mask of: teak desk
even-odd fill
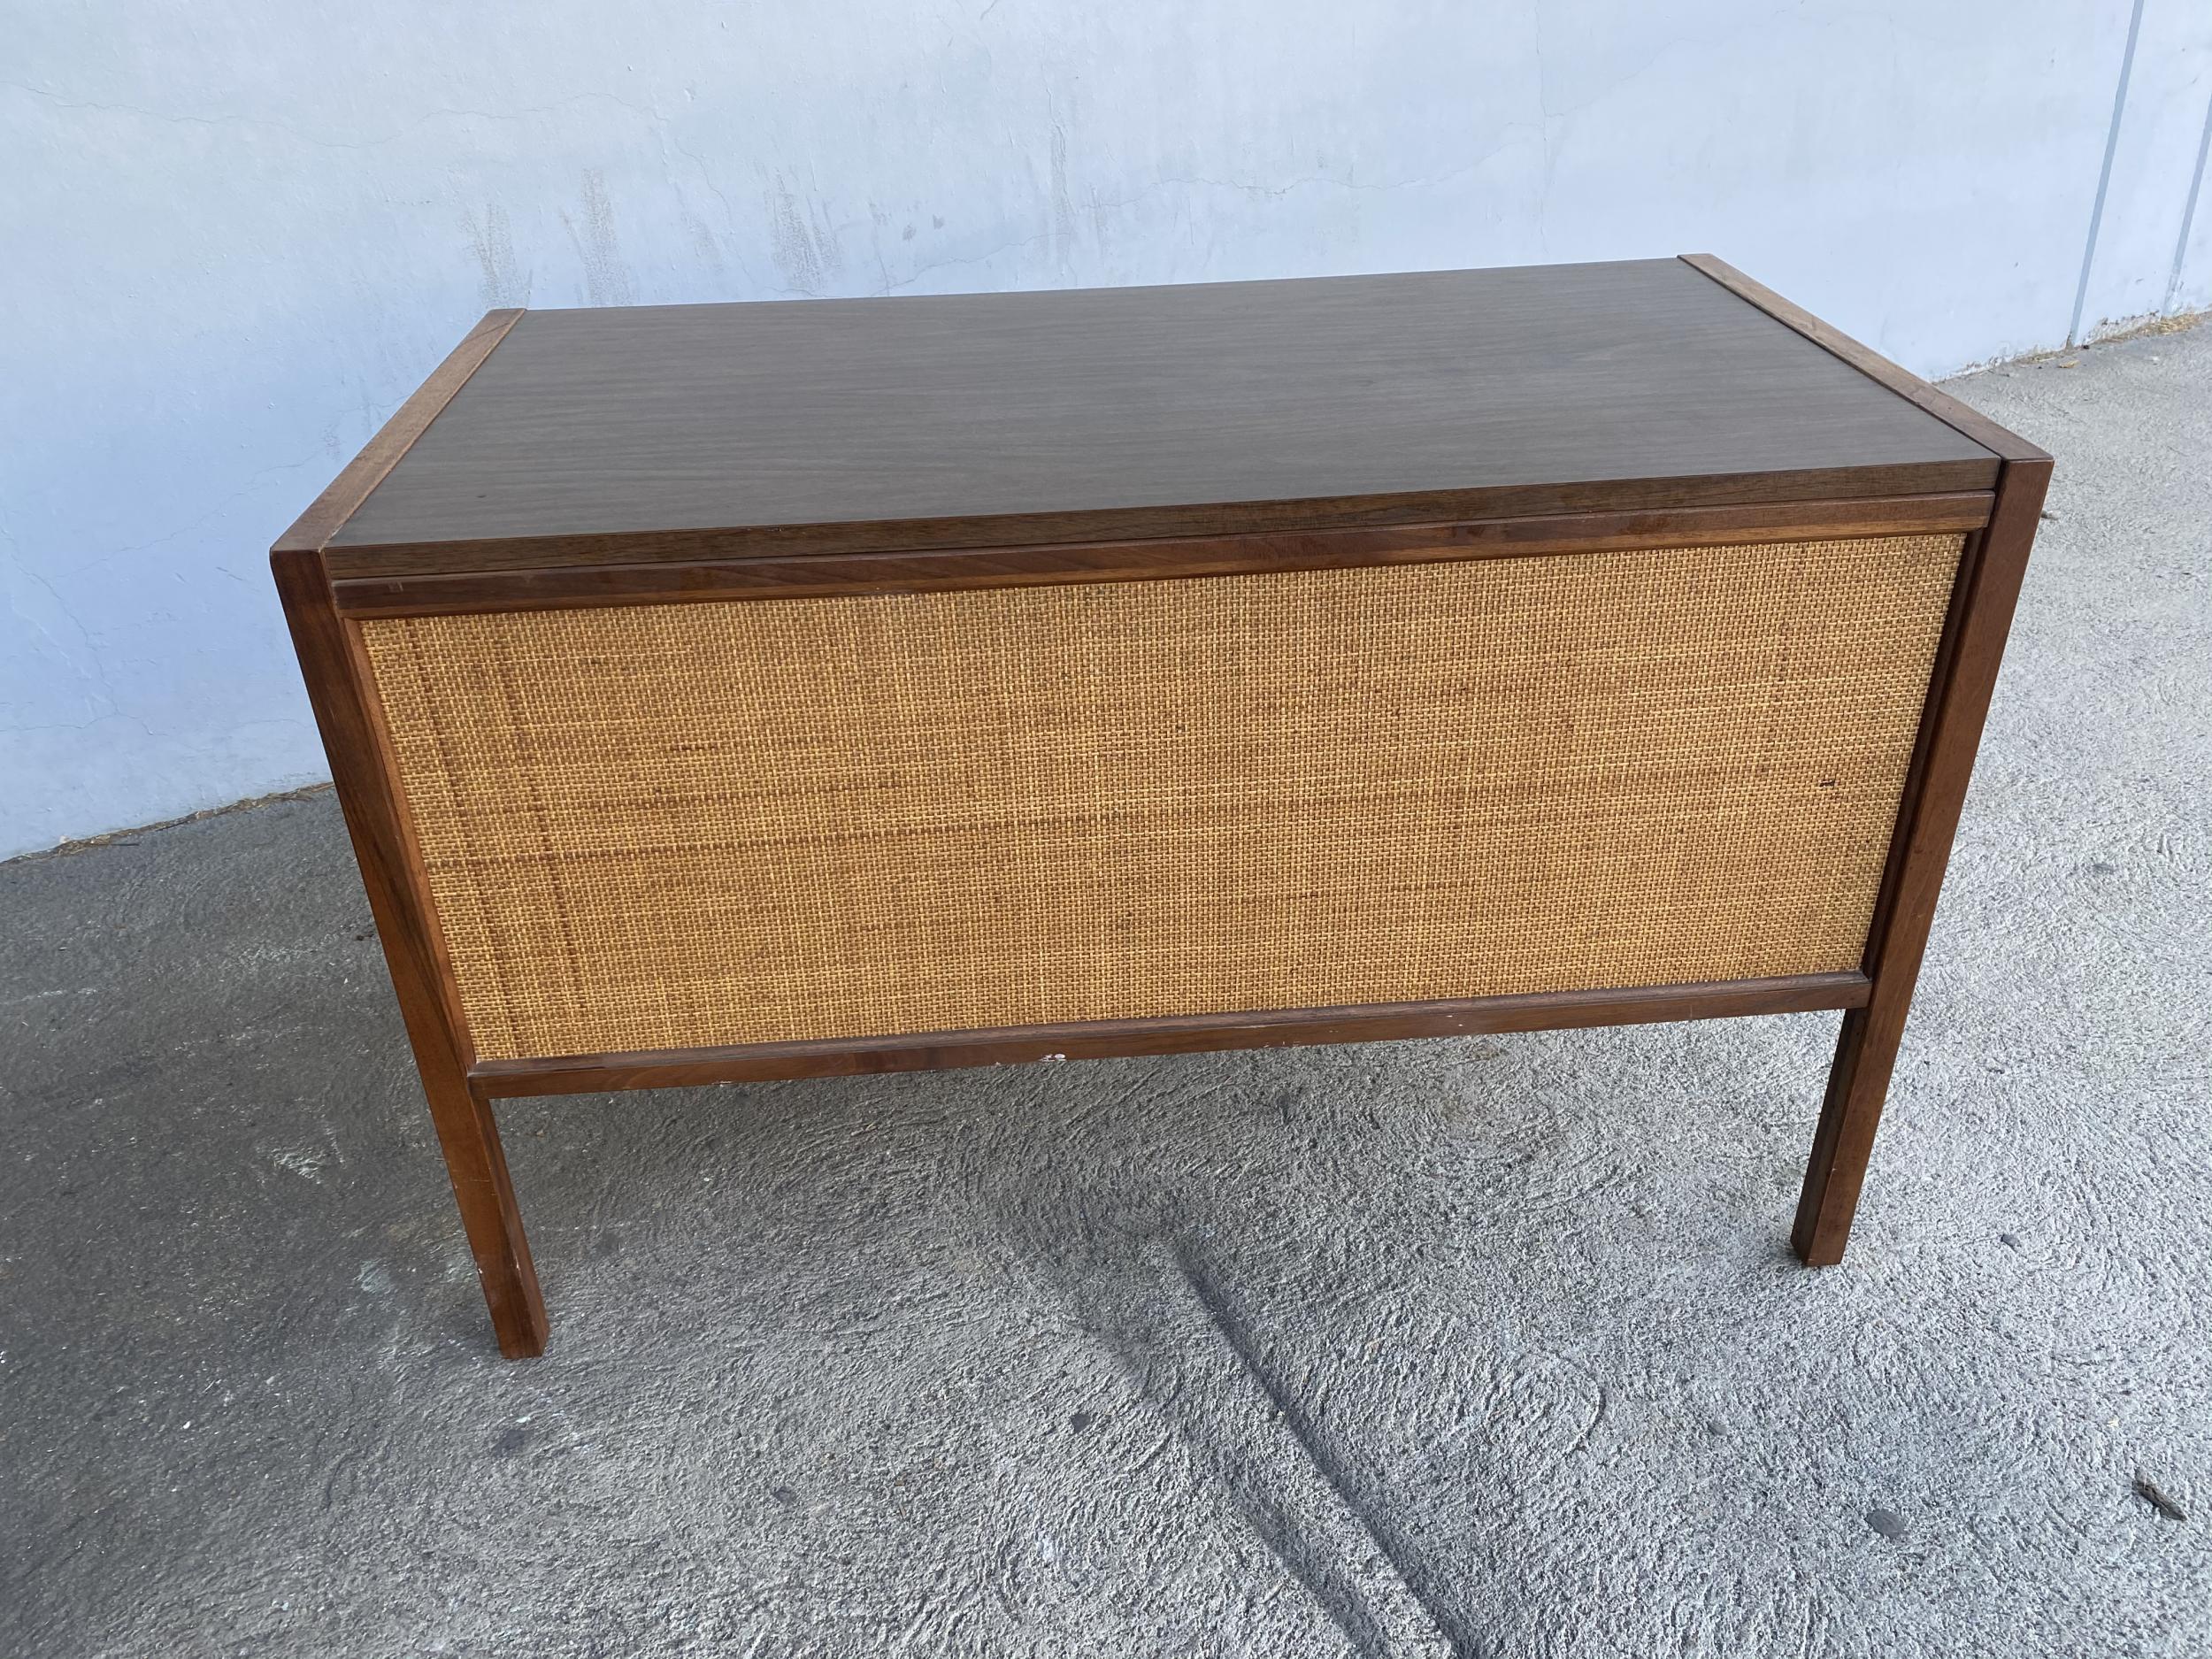
[[[1847,1011],[1793,1236],[1809,1263],[1841,1257],[2050,470],[2049,457],[1710,257],[1110,291],[489,314],[274,548],[273,566],[503,1352],[541,1352],[547,1320],[491,1113],[496,1097],[732,1080],[1836,1009]]]

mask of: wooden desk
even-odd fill
[[[1702,256],[1677,261],[1023,295],[489,314],[273,549],[273,565],[503,1352],[540,1352],[546,1320],[492,1117],[498,1096],[1828,1009],[1847,1010],[1793,1235],[1809,1263],[1840,1259],[2051,465],[2048,456]]]

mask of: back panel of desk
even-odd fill
[[[476,1058],[490,1061],[1761,979],[1860,969],[1965,537],[1933,534],[1619,550],[1159,580],[373,618],[357,622],[402,798]]]

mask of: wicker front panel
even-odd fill
[[[1857,967],[1962,540],[1954,535],[1489,560],[1387,568],[910,595],[697,603],[370,621],[362,625],[476,1049],[485,1058],[572,1054],[1789,975]]]

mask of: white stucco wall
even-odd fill
[[[2200,0],[2143,0],[2125,100],[2116,100],[2131,0],[1957,0],[1939,5],[1844,0],[1537,0],[1532,4],[1170,0],[830,0],[715,6],[700,0],[545,0],[525,9],[402,0],[350,8],[260,0],[0,0],[0,856],[326,776],[265,571],[266,545],[484,309],[1173,281],[1715,251],[1924,373],[2064,342],[2079,297],[2085,326],[2212,303],[2212,200],[2183,229],[2212,98],[2212,8]]]

